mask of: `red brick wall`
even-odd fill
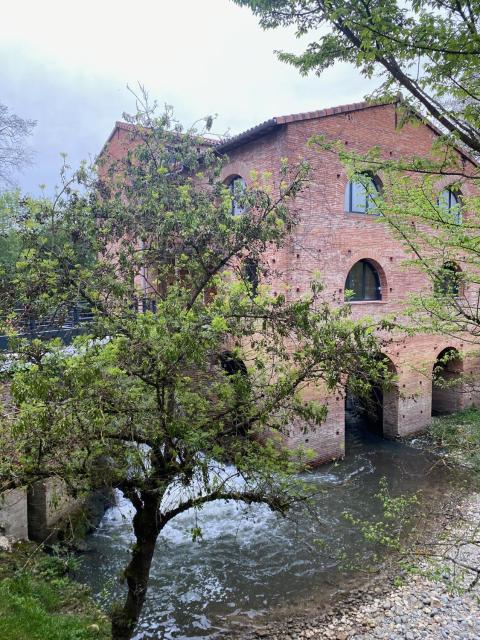
[[[351,302],[353,317],[371,316],[379,318],[387,314],[400,317],[406,296],[430,286],[423,274],[406,268],[402,263],[407,255],[385,226],[374,217],[345,212],[344,199],[347,177],[344,167],[334,153],[308,147],[307,142],[312,135],[321,134],[332,140],[341,140],[347,148],[363,153],[375,145],[379,145],[385,157],[397,158],[428,154],[436,135],[430,128],[422,124],[407,124],[398,129],[396,105],[382,105],[345,113],[298,121],[276,128],[267,135],[238,146],[229,152],[229,161],[221,174],[224,180],[238,174],[249,182],[251,170],[270,173],[272,182],[278,186],[280,160],[287,157],[292,164],[307,158],[313,168],[312,179],[307,189],[297,196],[294,206],[299,216],[299,223],[281,249],[267,251],[263,259],[270,269],[268,282],[273,292],[286,292],[291,298],[306,293],[313,274],[320,271],[324,284],[324,297],[331,302],[343,301],[346,277],[351,267],[362,258],[374,261],[381,276],[382,301]],[[397,385],[384,396],[384,434],[390,437],[403,436],[422,430],[430,422],[432,405],[432,370],[439,353],[446,347],[455,347],[462,353],[464,371],[479,371],[479,357],[468,344],[438,336],[418,335],[408,338],[398,335],[387,341],[384,351],[389,357],[397,375]],[[305,395],[326,403],[329,411],[327,421],[317,430],[304,433],[300,425],[291,425],[288,440],[291,446],[303,446],[314,449],[318,462],[343,456],[345,449],[344,389],[339,389],[333,394],[327,394],[320,388],[308,390]],[[119,127],[106,145],[109,158],[120,159],[132,143],[130,131]],[[480,403],[480,392],[459,392],[454,397],[442,399],[454,409]],[[140,275],[137,284],[142,287]]]
[[[358,317],[369,315],[378,318],[388,314],[398,317],[401,313],[406,296],[430,286],[423,274],[406,268],[402,263],[407,256],[386,226],[371,216],[345,212],[344,199],[347,177],[344,167],[334,153],[310,148],[306,143],[313,134],[321,134],[330,139],[341,140],[352,150],[363,152],[379,144],[385,156],[394,158],[427,155],[436,136],[428,126],[407,124],[398,130],[395,105],[383,105],[348,113],[290,123],[261,138],[242,145],[229,152],[229,162],[224,171],[224,178],[236,173],[248,180],[250,171],[272,172],[272,181],[278,181],[277,171],[281,158],[286,157],[293,163],[307,158],[313,170],[310,186],[296,198],[295,205],[300,215],[299,222],[285,246],[278,252],[267,252],[265,259],[272,269],[271,286],[273,291],[288,289],[293,297],[306,293],[313,274],[319,270],[325,286],[324,295],[330,301],[343,300],[346,276],[354,263],[363,258],[373,260],[381,274],[382,301],[351,303],[353,316]],[[385,351],[391,359],[398,375],[397,387],[384,397],[384,433],[391,437],[407,435],[423,429],[431,420],[432,387],[431,374],[436,359],[441,350],[449,345],[467,353],[469,345],[435,336],[420,335],[409,338],[397,336]],[[344,400],[341,390],[328,397],[319,389],[308,394],[328,403],[329,413],[326,423],[314,433],[303,434],[298,427],[292,427],[289,440],[292,445],[303,445],[315,449],[319,461],[341,456],[344,451]],[[478,402],[478,394],[462,393],[452,404],[452,409]],[[471,354],[468,366],[477,368],[478,356]]]

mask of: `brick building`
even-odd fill
[[[230,158],[222,176],[227,184],[240,180],[248,182],[251,170],[272,172],[273,181],[280,179],[277,172],[282,158],[288,158],[290,162],[307,159],[313,168],[310,186],[296,198],[295,205],[299,213],[299,222],[282,249],[263,256],[273,273],[269,283],[273,291],[282,291],[291,296],[300,296],[306,292],[313,273],[320,271],[325,286],[324,297],[332,302],[343,301],[345,288],[356,290],[351,303],[353,316],[368,315],[378,319],[386,314],[400,315],[408,293],[419,292],[430,285],[423,274],[406,268],[402,263],[407,256],[401,244],[393,238],[390,231],[373,216],[364,215],[368,202],[359,185],[349,183],[345,169],[335,154],[309,147],[307,143],[313,134],[321,134],[331,140],[340,140],[353,151],[364,152],[378,144],[386,157],[402,158],[428,154],[439,132],[424,124],[398,126],[397,103],[374,104],[361,103],[313,112],[273,118],[217,146],[218,151]],[[429,423],[432,413],[452,412],[476,403],[480,398],[460,387],[442,389],[432,386],[432,370],[439,357],[447,349],[456,349],[459,357],[446,365],[445,377],[453,377],[459,373],[476,371],[478,357],[467,344],[458,339],[432,335],[403,336],[398,334],[384,351],[397,378],[396,386],[383,396],[381,422],[386,437],[404,436],[421,430]],[[319,388],[308,391],[310,396],[327,402],[329,410],[326,422],[313,434],[292,428],[290,438],[291,445],[303,444],[316,450],[318,461],[344,456],[345,447],[345,393],[341,392],[328,396]],[[128,142],[129,126],[118,122],[107,143],[108,153],[116,158],[123,153]],[[471,159],[462,158],[467,165]]]

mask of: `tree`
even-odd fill
[[[480,227],[480,196],[476,187],[478,170],[472,162],[465,163],[463,156],[440,140],[428,158],[384,159],[379,148],[372,148],[366,155],[353,152],[339,142],[329,142],[317,136],[311,142],[340,156],[352,177],[366,186],[373,204],[370,214],[377,216],[380,223],[387,223],[394,236],[404,245],[407,257],[405,265],[426,275],[426,286],[406,300],[403,329],[461,337],[463,342],[480,345],[480,263],[478,255],[478,239]],[[382,190],[372,189],[369,175],[381,175]],[[470,380],[478,387],[478,380]]]
[[[31,134],[36,123],[31,120],[25,120],[14,114],[9,113],[8,108],[0,103],[0,186],[12,186],[12,174],[31,162],[32,155],[26,144],[26,140]],[[18,255],[19,243],[14,222],[20,198],[20,193],[16,190],[0,192],[0,272],[13,266]]]
[[[146,104],[132,119],[132,144],[127,156],[116,162],[107,160],[92,185],[84,168],[77,175],[78,189],[69,183],[53,202],[25,199],[17,222],[23,250],[13,275],[0,280],[0,304],[6,305],[7,294],[13,287],[19,300],[38,316],[62,312],[78,301],[87,301],[95,315],[87,334],[76,341],[72,352],[57,342],[23,341],[14,330],[18,319],[10,313],[9,331],[15,358],[8,357],[14,412],[9,425],[17,452],[2,463],[4,478],[30,480],[55,474],[77,492],[104,484],[119,489],[134,506],[133,528],[136,540],[124,577],[128,586],[125,602],[112,613],[112,636],[117,640],[131,638],[146,596],[150,566],[159,532],[176,515],[215,500],[235,500],[250,504],[263,502],[282,514],[294,501],[308,498],[308,489],[292,476],[312,460],[308,451],[289,451],[283,443],[292,421],[301,421],[305,429],[320,428],[327,408],[301,398],[308,385],[320,384],[330,389],[348,381],[357,391],[368,387],[369,379],[385,375],[386,367],[377,357],[379,344],[368,321],[352,321],[347,306],[331,309],[322,301],[320,283],[313,281],[309,295],[295,301],[270,293],[267,285],[253,284],[244,260],[253,260],[259,267],[260,282],[268,277],[263,252],[281,246],[296,221],[289,204],[308,179],[308,167],[283,164],[275,181],[267,176],[252,176],[252,186],[234,194],[219,180],[223,160],[196,130],[183,130],[168,111],[158,118]],[[232,215],[233,196],[243,214]],[[81,259],[86,254],[97,256],[91,263]],[[193,529],[193,540],[202,534]]]
[[[20,241],[16,232],[15,225],[15,218],[18,214],[20,197],[19,192],[8,192],[0,193],[0,272],[5,269],[13,268],[20,251]]]
[[[362,155],[348,150],[340,143],[315,137],[313,143],[340,155],[350,174],[360,181],[367,175],[381,175],[384,190],[370,194],[375,201],[375,211],[404,245],[412,267],[421,270],[428,278],[431,286],[410,300],[410,321],[407,328],[458,336],[477,344],[480,333],[480,261],[478,255],[478,233],[480,226],[479,171],[476,162],[480,152],[480,75],[478,62],[480,50],[480,6],[477,1],[429,0],[401,3],[395,0],[364,0],[357,2],[346,0],[234,0],[237,4],[250,7],[264,28],[295,25],[298,37],[312,34],[313,39],[304,52],[297,55],[279,51],[280,59],[295,66],[303,74],[314,72],[319,75],[337,61],[350,62],[366,77],[378,75],[384,80],[369,99],[376,100],[395,100],[401,124],[423,122],[436,125],[438,136],[428,157],[387,157],[379,146]],[[408,93],[401,99],[396,95],[400,88]]]
[[[373,96],[377,98],[392,98],[399,88],[406,90],[408,105],[434,119],[444,132],[476,154],[480,153],[480,74],[478,64],[480,52],[480,5],[477,0],[425,0],[402,2],[394,0],[269,0],[234,0],[238,5],[250,7],[265,29],[294,25],[298,36],[313,35],[314,39],[300,55],[279,51],[280,59],[295,66],[303,74],[314,72],[319,75],[338,61],[352,63],[366,78],[379,74],[384,80]]]
[[[12,185],[12,174],[20,170],[31,162],[32,156],[31,150],[26,145],[26,140],[31,134],[36,124],[33,120],[24,119],[14,114],[10,113],[7,106],[0,104],[0,185]]]

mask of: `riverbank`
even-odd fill
[[[458,412],[458,413],[434,418],[426,434],[427,442],[429,449],[461,466],[465,466],[478,474],[480,473],[480,410],[474,407]]]
[[[269,640],[435,640],[439,639],[476,640],[480,637],[480,492],[466,494],[462,492],[438,513],[429,534],[424,531],[402,555],[401,559],[357,589],[339,594],[337,601],[319,615],[310,609],[302,614],[284,619],[278,618],[247,634],[243,638],[265,638]],[[427,438],[429,448],[442,450],[444,456],[473,469],[478,461],[476,439],[470,437],[473,432],[477,433],[480,422],[480,413],[476,410],[461,413],[457,421],[459,436],[469,444],[467,452],[453,436],[455,421],[450,417],[436,420]]]
[[[101,612],[90,597],[88,588],[70,579],[68,575],[77,561],[72,556],[52,556],[45,553],[34,543],[22,542],[14,545],[12,551],[0,551],[0,638],[8,640],[103,640],[110,638],[110,625],[108,619]]]
[[[480,582],[479,578],[480,556],[480,493],[467,498],[458,508],[458,520],[462,524],[448,527],[444,534],[430,545],[413,551],[412,559],[420,553],[426,554],[410,572],[404,573],[401,584],[391,576],[375,586],[374,582],[342,600],[330,611],[316,618],[291,620],[269,625],[257,630],[253,637],[261,637],[270,640],[402,640],[439,639],[478,640],[480,636]]]
[[[445,503],[456,505],[470,490],[463,482],[470,474],[458,469],[450,470],[427,448],[419,448],[420,444],[386,440],[359,425],[350,425],[347,431],[345,459],[313,470],[306,478],[315,492],[315,500],[305,509],[293,510],[286,519],[279,517],[260,505],[247,510],[235,504],[221,502],[208,504],[197,514],[190,512],[183,514],[170,523],[159,540],[150,575],[150,587],[139,629],[139,638],[201,638],[215,640],[242,638],[252,629],[277,622],[276,628],[312,622],[342,600],[340,611],[345,612],[345,599],[361,604],[361,596],[354,600],[358,587],[368,582],[367,595],[382,586],[379,574],[385,563],[393,565],[398,550],[384,544],[384,533],[395,541],[398,533],[402,547],[412,538],[403,531],[415,525],[415,540],[427,526],[426,539],[433,535]],[[90,585],[96,601],[106,608],[123,596],[122,587],[116,579],[128,562],[132,535],[132,507],[119,495],[117,506],[108,510],[98,529],[88,538],[81,568],[76,573],[78,579]],[[414,508],[414,524],[397,517],[402,499],[419,496]],[[202,526],[203,537],[193,545],[190,532],[193,526]],[[376,523],[373,541],[365,535],[371,523]],[[387,501],[379,499],[383,485],[388,489]],[[398,576],[398,567],[393,567],[389,575]],[[392,581],[386,581],[386,591],[392,591]]]

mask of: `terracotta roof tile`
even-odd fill
[[[382,102],[369,102],[365,101],[353,103],[312,111],[274,117],[248,129],[243,132],[228,139],[221,141],[208,138],[203,138],[204,143],[209,146],[216,147],[219,152],[223,153],[237,146],[255,139],[270,132],[279,126],[296,122],[322,118],[392,104],[392,105],[402,101],[400,94],[396,99]],[[114,128],[107,141],[101,153],[105,150],[106,146],[117,130],[135,131],[135,125],[121,121],[117,121]],[[459,147],[458,151],[476,165],[476,161],[466,151]],[[441,131],[431,123],[425,122],[436,134],[442,135]]]
[[[326,117],[343,113],[346,113],[389,104],[394,104],[399,101],[399,99],[392,101],[376,102],[360,102],[337,106],[314,111],[275,117],[274,119],[277,124],[283,124],[300,121]]]
[[[362,102],[347,104],[309,112],[305,112],[274,117],[237,135],[225,140],[218,145],[218,150],[224,152],[238,145],[254,139],[271,131],[276,127],[295,122],[321,118],[370,108],[391,104],[395,104],[401,99],[380,102]]]

